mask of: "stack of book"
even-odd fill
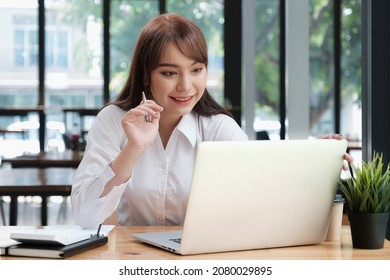
[[[100,225],[98,231],[84,230],[76,226],[49,226],[45,227],[3,227],[2,233],[0,237],[0,255],[29,257],[48,258],[66,258],[85,251],[107,244],[108,240],[107,233],[115,226],[103,226],[104,230],[100,230]]]

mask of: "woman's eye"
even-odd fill
[[[172,71],[167,71],[162,73],[167,76],[172,76],[176,75],[176,72]]]
[[[201,67],[197,67],[199,68],[196,68],[192,71],[195,73],[199,73],[204,69]]]

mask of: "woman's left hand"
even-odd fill
[[[337,134],[332,134],[328,135],[325,135],[318,138],[323,139],[332,139],[341,140],[345,138],[341,135]],[[355,160],[354,159],[350,154],[346,153],[345,152],[344,159],[346,162],[351,163]],[[346,170],[348,170],[348,164],[346,163],[343,164],[343,169]]]

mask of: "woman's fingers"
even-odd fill
[[[344,156],[344,158],[347,162],[351,163],[355,160],[354,159],[350,154],[346,153]]]
[[[162,107],[158,105],[152,100],[146,100],[146,102],[144,101],[142,101],[140,105],[136,107],[146,112],[145,113],[145,121],[148,122],[152,122],[153,117],[154,118],[158,118],[159,117],[159,113],[164,109]]]

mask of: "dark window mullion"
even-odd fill
[[[340,133],[340,121],[341,99],[341,0],[334,0],[334,14],[333,18],[334,28],[333,32],[334,40],[334,96],[335,100],[334,117],[334,126],[335,133]]]
[[[110,92],[109,88],[110,80],[110,37],[109,33],[110,23],[110,8],[111,0],[104,0],[103,3],[103,59],[103,78],[104,82],[103,89],[103,104],[107,104],[110,100]]]
[[[279,67],[279,89],[280,93],[279,108],[280,122],[281,126],[280,133],[280,138],[285,140],[286,134],[286,76],[286,0],[280,0],[279,7],[280,32],[279,41],[280,39],[279,54],[280,58]]]
[[[38,49],[39,47],[38,54],[39,52],[38,58],[39,62],[38,63],[38,77],[39,81],[38,86],[38,105],[45,105],[45,5],[44,0],[38,0]]]
[[[241,47],[242,39],[242,0],[225,0],[224,15],[225,20],[224,27],[224,52],[225,50],[224,67],[225,74],[224,81],[224,94],[225,100],[229,102],[228,107],[239,125],[241,125],[241,119],[242,109],[241,105],[242,85],[242,75],[241,77],[242,69],[242,45]]]
[[[159,13],[162,14],[166,13],[166,0],[159,0]]]
[[[363,160],[367,161],[371,159],[375,151],[383,154],[383,162],[385,166],[390,162],[390,112],[388,108],[390,107],[390,99],[389,95],[390,89],[390,25],[390,21],[389,17],[390,11],[390,3],[386,0],[368,0],[362,2],[362,78],[362,102],[363,124]]]

